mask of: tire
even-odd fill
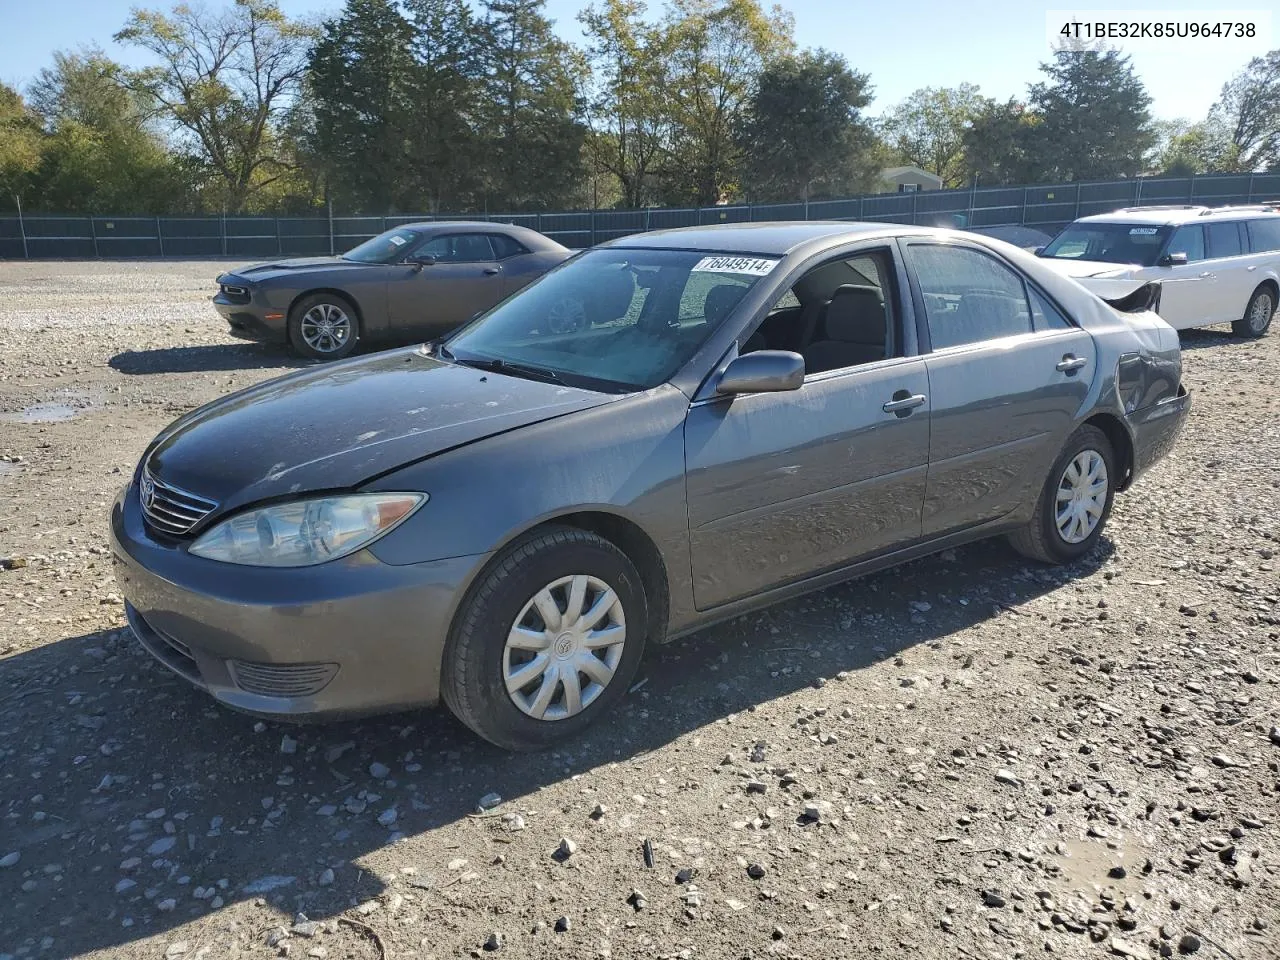
[[[568,740],[611,711],[627,692],[642,657],[648,629],[647,604],[640,575],[628,557],[612,543],[590,532],[568,527],[550,527],[515,542],[500,555],[472,589],[455,619],[445,650],[441,684],[443,702],[471,730],[497,746],[514,751],[540,750]],[[570,614],[579,580],[585,587],[577,609],[599,614],[596,602],[603,597],[601,585],[613,591],[616,602],[606,607],[594,626],[575,630],[570,620],[561,628],[544,617],[534,598],[548,592],[558,615]],[[581,643],[588,637],[600,645],[606,630],[616,630],[621,622],[622,642],[588,651]],[[558,672],[572,668],[582,707],[573,710],[568,686]],[[595,677],[577,669],[590,656],[602,665],[588,666]],[[510,638],[518,632],[527,648],[511,647]],[[508,689],[508,677],[514,685],[527,678],[512,694]],[[611,665],[612,673],[603,684],[598,681]],[[552,683],[549,699],[539,696]],[[540,657],[541,669],[530,665]]]
[[[295,351],[305,358],[328,361],[342,359],[354,351],[359,341],[360,325],[357,312],[351,301],[341,295],[329,293],[318,293],[301,297],[291,309],[288,324],[289,340]],[[339,331],[346,331],[340,342],[336,336]]]
[[[1271,287],[1265,284],[1258,287],[1252,295],[1242,318],[1232,322],[1233,335],[1240,337],[1254,339],[1261,337],[1267,333],[1276,310],[1276,297]]]
[[[1013,548],[1026,557],[1051,564],[1063,564],[1075,561],[1092,551],[1100,538],[1112,508],[1118,474],[1113,447],[1105,433],[1096,427],[1085,425],[1073,433],[1052,466],[1038,499],[1034,515],[1028,525],[1008,537]],[[1088,464],[1091,453],[1102,461],[1106,485],[1104,496],[1094,527],[1087,531],[1087,524],[1093,515],[1085,510],[1091,498],[1085,496],[1079,501],[1082,518],[1079,525],[1068,519],[1065,532],[1059,527],[1058,494],[1060,489],[1069,490],[1071,483],[1068,472],[1074,463],[1077,467]]]

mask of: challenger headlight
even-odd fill
[[[244,511],[220,523],[198,538],[188,552],[204,558],[235,564],[276,567],[297,567],[315,565],[346,556],[368,545],[400,524],[428,499],[422,493],[377,493],[329,497],[278,504]]]

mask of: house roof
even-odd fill
[[[928,171],[913,165],[906,165],[886,168],[881,171],[881,176],[885,178],[891,178],[903,175],[908,173],[940,184],[943,182],[942,178]]]

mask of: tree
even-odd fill
[[[19,92],[0,82],[0,202],[9,207],[10,201],[22,196],[40,160],[41,136],[39,120],[27,107]]]
[[[1040,117],[1034,152],[1044,174],[1049,178],[1074,180],[1107,179],[1137,175],[1143,170],[1143,161],[1154,141],[1149,108],[1151,100],[1128,59],[1115,50],[1062,49],[1055,52],[1052,61],[1040,65],[1049,80],[1031,85],[1029,101]]]
[[[482,138],[486,141],[487,208],[508,210],[543,209],[564,204],[582,178],[581,160],[585,131],[576,118],[581,112],[577,97],[577,74],[584,68],[568,46],[552,33],[552,24],[543,13],[546,0],[483,0],[485,15],[483,34],[484,91],[479,115]]]
[[[132,74],[132,84],[152,99],[212,175],[215,188],[228,211],[239,212],[250,196],[290,172],[293,164],[276,132],[297,94],[307,63],[311,31],[287,19],[272,0],[235,0],[230,9],[214,13],[180,4],[168,15],[157,11],[135,10],[115,40],[144,48],[160,63]]]
[[[188,187],[162,138],[149,122],[148,103],[126,85],[123,69],[98,50],[92,49],[79,53],[55,53],[53,67],[43,69],[30,88],[30,103],[41,115],[48,133],[35,186],[41,208],[47,211],[165,213],[183,209],[188,199]]]
[[[664,77],[669,49],[669,32],[645,23],[646,5],[640,0],[604,0],[603,5],[586,8],[579,16],[588,40],[586,54],[592,83],[583,97],[590,129],[586,142],[592,169],[599,167],[616,177],[620,187],[620,203],[629,208],[645,206],[653,197],[654,183],[670,144],[671,112],[664,96]]]
[[[417,183],[429,209],[436,212],[450,202],[459,209],[472,200],[481,180],[477,169],[483,155],[472,124],[477,115],[481,96],[480,84],[482,73],[481,52],[476,42],[477,26],[466,0],[404,0],[415,28],[413,51],[417,61],[413,72],[411,136]]]
[[[963,132],[962,143],[966,180],[985,185],[1034,183],[1042,178],[1034,154],[1034,138],[1039,120],[1023,103],[1011,98],[1008,102],[986,101]]]
[[[1274,50],[1264,56],[1255,58],[1225,85],[1209,116],[1210,137],[1215,135],[1225,141],[1226,154],[1217,161],[1223,169],[1245,172],[1262,170],[1280,162],[1280,50]]]
[[[415,180],[418,161],[413,152],[415,64],[411,51],[413,28],[390,0],[350,0],[341,16],[326,22],[310,56],[307,93],[303,106],[313,114],[313,132],[307,142],[309,155],[325,174],[331,198],[345,208],[370,213],[386,213],[416,205],[407,184]]]
[[[747,158],[747,185],[753,199],[808,200],[815,193],[828,196],[852,193],[869,188],[879,169],[869,171],[864,160],[874,137],[859,113],[872,101],[868,75],[851,70],[843,57],[820,49],[777,60],[764,68],[743,130],[742,147]]]
[[[963,185],[965,177],[964,147],[966,129],[988,104],[975,85],[965,83],[955,88],[924,88],[917,90],[891,111],[882,123],[882,131],[886,140],[906,162],[942,177],[944,188]]]
[[[665,194],[668,201],[713,205],[729,199],[738,189],[743,164],[738,137],[754,95],[759,75],[766,65],[793,50],[793,19],[776,6],[768,13],[754,0],[673,0],[664,24],[671,39],[665,95],[672,111],[673,139]]]

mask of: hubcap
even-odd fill
[[[341,349],[350,339],[352,329],[349,317],[341,307],[331,303],[322,303],[314,306],[304,314],[300,327],[300,332],[305,343],[314,350],[321,353],[332,353]]]
[[[1255,332],[1261,332],[1266,328],[1270,321],[1274,310],[1271,296],[1267,293],[1261,293],[1255,300],[1249,318],[1250,328]]]
[[[1056,527],[1061,538],[1069,544],[1081,543],[1093,533],[1101,520],[1106,503],[1108,491],[1108,476],[1105,461],[1097,451],[1089,449],[1078,453],[1067,466],[1059,481],[1056,502]]]
[[[503,679],[509,695],[520,711],[535,719],[551,721],[572,717],[591,705],[610,683],[621,659],[626,641],[626,627],[622,603],[612,588],[598,578],[581,574],[560,578],[546,585],[527,601],[509,632],[503,654]]]

